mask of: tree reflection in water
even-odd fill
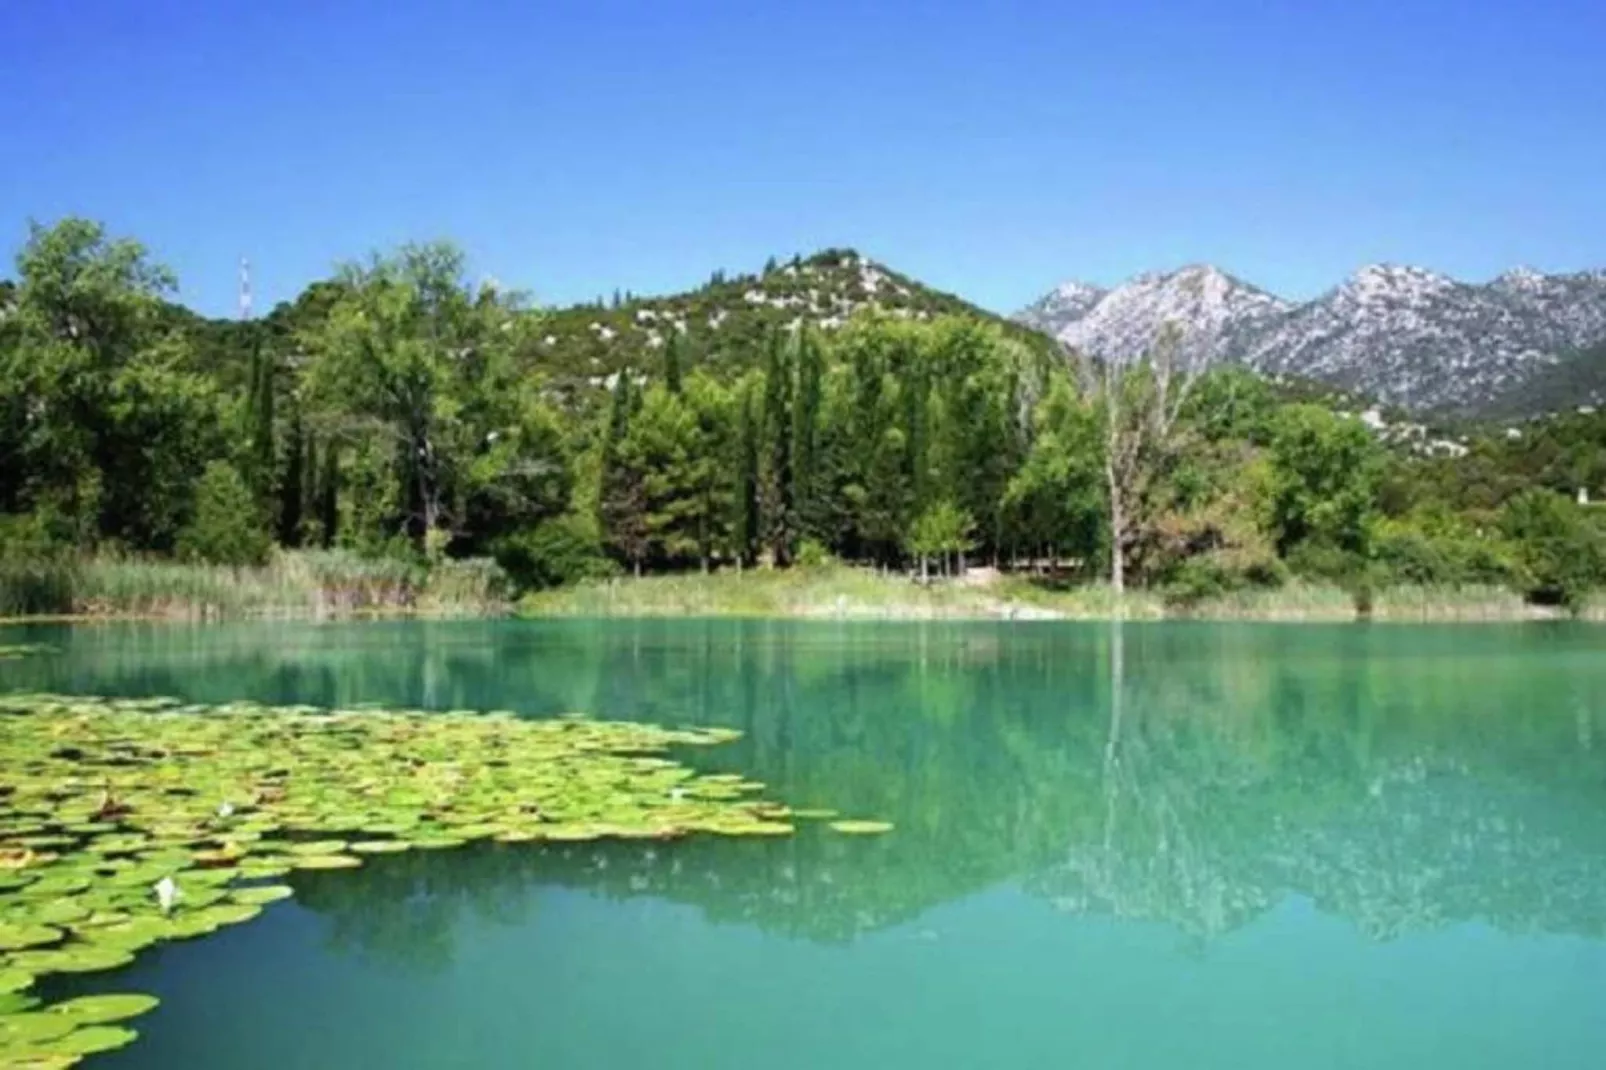
[[[891,836],[855,839],[808,827],[787,841],[482,846],[373,859],[360,871],[295,875],[298,902],[328,919],[336,944],[424,969],[448,964],[459,925],[527,920],[543,885],[693,903],[712,919],[828,943],[912,920],[939,904],[1011,882],[1067,913],[1165,921],[1202,947],[1296,895],[1380,938],[1472,919],[1510,930],[1602,935],[1606,858],[1606,766],[1594,744],[1606,713],[1606,661],[1587,627],[932,624],[806,624],[676,621],[142,629],[28,636],[63,647],[62,655],[17,664],[13,686],[62,686],[86,692],[517,710],[538,716],[572,709],[606,717],[729,725],[746,731],[741,742],[687,758],[765,780],[774,798],[897,822]]]

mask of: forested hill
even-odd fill
[[[651,297],[616,293],[608,300],[547,311],[536,350],[539,365],[554,385],[603,385],[608,376],[627,366],[639,372],[662,365],[662,349],[672,334],[678,339],[682,362],[691,367],[706,363],[719,370],[751,369],[774,328],[807,325],[829,332],[844,326],[854,314],[873,307],[901,320],[928,321],[950,314],[988,322],[1045,354],[1057,348],[1048,337],[897,272],[850,249],[829,249],[782,263],[772,259],[757,273],[728,276],[716,271],[706,284],[685,293]]]
[[[1587,503],[1606,492],[1606,416],[1584,414],[1446,439],[1325,386],[1176,361],[1167,349],[1084,380],[1051,340],[839,249],[706,286],[685,295],[540,311],[497,287],[472,283],[463,253],[448,243],[408,247],[349,266],[252,323],[205,319],[171,302],[174,278],[140,246],[81,218],[31,230],[17,258],[17,284],[0,294],[0,587],[24,613],[88,604],[55,596],[34,565],[99,555],[165,555],[230,565],[263,564],[283,551],[332,552],[433,570],[452,561],[495,563],[527,587],[611,574],[841,561],[922,572],[981,557],[1003,568],[1056,568],[1201,598],[1307,576],[1351,585],[1493,586],[1575,606],[1606,582],[1606,513]]]
[[[756,272],[730,276],[718,270],[702,286],[681,293],[651,296],[621,292],[587,303],[539,310],[541,328],[521,355],[550,392],[571,398],[611,387],[614,374],[627,367],[640,377],[663,367],[665,344],[674,336],[680,363],[688,370],[705,364],[715,371],[740,372],[756,368],[773,330],[808,326],[828,333],[843,327],[854,315],[873,308],[901,321],[928,322],[950,315],[988,323],[1043,356],[1059,354],[1059,347],[1048,336],[906,276],[849,249],[828,249],[782,262],[772,259]],[[253,338],[272,341],[276,350],[294,349],[296,333],[316,325],[340,294],[338,282],[317,282],[253,323],[201,317],[180,305],[168,305],[169,320],[193,337],[196,351],[215,374],[236,388],[244,385]]]

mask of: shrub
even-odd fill
[[[561,586],[586,580],[607,578],[618,573],[618,565],[605,555],[596,525],[585,517],[569,514],[542,523],[531,531],[499,540],[495,548],[496,559],[521,590]]]
[[[273,543],[249,487],[237,469],[223,461],[208,464],[198,484],[194,519],[180,534],[178,544],[179,554],[187,559],[233,566],[261,565],[267,560]]]
[[[1533,601],[1576,608],[1584,603],[1589,592],[1606,584],[1606,537],[1586,515],[1584,509],[1560,494],[1533,488],[1510,499],[1501,512],[1500,527],[1513,544],[1527,595]]]
[[[1355,575],[1364,563],[1358,554],[1318,541],[1310,541],[1297,544],[1287,556],[1286,562],[1291,572],[1301,577],[1333,582],[1342,582]]]
[[[1232,551],[1213,551],[1182,560],[1171,570],[1164,586],[1164,599],[1172,605],[1187,606],[1222,597],[1254,587],[1273,588],[1282,586],[1288,579],[1286,567],[1276,557],[1240,560],[1240,555]]]
[[[1383,576],[1394,582],[1422,586],[1455,586],[1463,582],[1462,570],[1443,542],[1405,525],[1390,523],[1380,532],[1375,544],[1376,559]]]
[[[476,612],[505,603],[511,595],[511,579],[500,564],[491,558],[442,559],[431,567],[420,601],[429,608]]]
[[[795,560],[796,565],[805,568],[818,568],[827,567],[835,564],[836,560],[825,545],[812,538],[806,538],[799,544]]]

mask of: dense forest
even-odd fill
[[[1077,360],[1022,329],[937,301],[916,309],[857,306],[825,325],[772,302],[770,318],[721,335],[711,293],[749,302],[758,280],[799,276],[800,259],[741,281],[717,277],[692,300],[696,329],[669,317],[609,352],[607,328],[585,329],[586,313],[545,311],[491,284],[470,284],[463,254],[447,244],[416,245],[344,267],[256,321],[205,320],[172,301],[176,280],[139,245],[81,219],[30,228],[11,282],[0,282],[0,582],[16,612],[51,608],[50,585],[79,561],[167,559],[249,567],[296,555],[327,568],[492,573],[526,589],[632,572],[810,566],[836,560],[932,578],[980,562],[1062,583],[1102,580],[1161,589],[1180,602],[1305,576],[1366,592],[1384,585],[1503,586],[1536,601],[1573,605],[1606,580],[1606,522],[1582,497],[1606,486],[1606,417],[1583,411],[1513,426],[1463,429],[1452,444],[1384,434],[1348,406],[1237,370],[1172,367],[1163,341],[1148,358],[1117,367]],[[610,315],[650,320],[620,297]]]

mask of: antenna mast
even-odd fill
[[[249,260],[242,258],[240,264],[239,313],[240,321],[249,321],[252,317],[252,297]]]

